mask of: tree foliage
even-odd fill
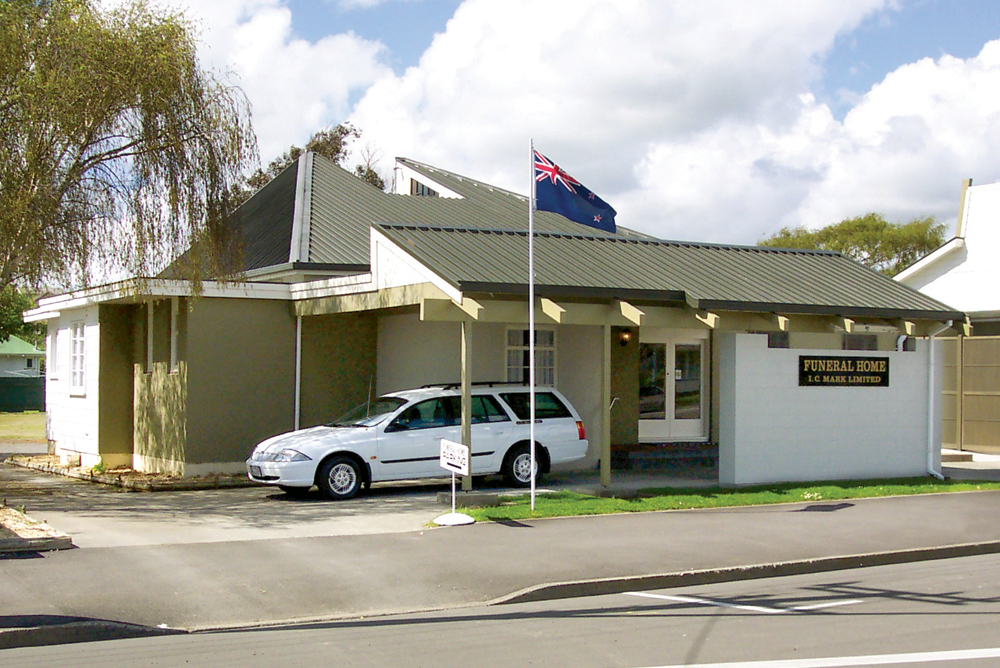
[[[847,219],[814,231],[803,227],[791,228],[785,227],[775,234],[758,242],[758,246],[836,251],[891,277],[944,243],[945,226],[937,222],[933,217],[919,218],[904,224],[889,223],[880,214],[870,213],[863,216]]]
[[[351,143],[361,137],[361,131],[349,123],[341,123],[334,127],[316,132],[306,144],[304,149],[293,145],[281,155],[270,161],[266,168],[256,170],[237,187],[239,193],[233,199],[245,200],[275,177],[300,157],[303,152],[311,151],[321,155],[340,165],[346,160]],[[363,150],[362,155],[364,162],[355,166],[354,172],[357,176],[371,185],[381,190],[385,190],[385,182],[374,168],[375,156],[371,151]]]
[[[186,265],[193,270],[223,265],[232,246],[225,242],[225,215],[232,205],[230,187],[257,158],[246,96],[199,66],[193,29],[182,16],[157,9],[142,0],[130,0],[113,10],[103,10],[95,0],[6,0],[0,4],[0,286],[36,286],[46,281],[85,286],[96,268],[116,267],[136,276],[148,276],[192,243],[205,257]]]
[[[23,323],[22,313],[36,306],[36,302],[30,295],[17,289],[10,284],[0,289],[0,343],[6,342],[12,336],[16,336],[38,347],[44,340],[44,326],[36,323]]]

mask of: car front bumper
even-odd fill
[[[289,462],[257,461],[249,458],[246,462],[248,476],[252,481],[268,484],[295,487],[308,487],[314,485],[316,465],[315,461]]]

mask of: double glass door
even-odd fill
[[[640,330],[639,391],[639,441],[700,440],[706,438],[706,339],[701,332],[684,333],[673,330]]]

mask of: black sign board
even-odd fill
[[[799,356],[799,386],[889,387],[889,357],[806,356]]]

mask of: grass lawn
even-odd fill
[[[603,498],[572,492],[536,495],[535,511],[530,510],[530,500],[527,494],[501,497],[501,506],[482,508],[467,508],[462,511],[480,521],[519,520],[536,518],[672,510],[714,508],[800,502],[819,502],[878,497],[950,492],[1000,490],[1000,482],[964,481],[941,481],[924,477],[908,479],[823,482],[806,484],[780,484],[740,488],[702,488],[696,489],[662,488],[641,490],[640,498],[630,499]]]
[[[0,412],[0,441],[44,441],[46,434],[45,428],[46,422],[46,413],[37,411],[15,413],[6,413]]]

